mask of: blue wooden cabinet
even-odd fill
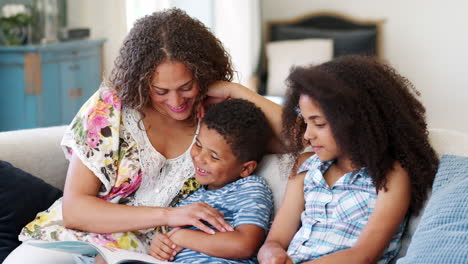
[[[105,40],[80,40],[47,45],[33,45],[10,47],[0,46],[0,131],[68,124],[82,105],[98,88],[102,80],[102,47]]]

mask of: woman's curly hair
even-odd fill
[[[427,127],[425,119],[425,108],[416,97],[419,93],[408,80],[396,72],[394,68],[371,57],[361,56],[343,56],[318,66],[306,67],[297,67],[292,70],[287,81],[289,87],[283,115],[283,136],[290,141],[291,150],[297,152],[304,148],[303,136],[306,126],[298,117],[298,103],[300,95],[306,95],[318,102],[329,124],[336,142],[341,151],[347,154],[356,168],[366,167],[377,189],[386,188],[386,176],[397,160],[409,173],[411,185],[411,199],[410,212],[418,214],[427,196],[427,190],[431,187],[438,165],[438,159],[435,152],[429,143]]]
[[[233,76],[232,64],[229,56],[219,40],[199,21],[190,17],[182,10],[174,8],[146,16],[138,20],[130,31],[123,43],[109,79],[110,83],[117,91],[118,95],[124,104],[141,112],[142,109],[150,103],[150,85],[156,67],[165,61],[177,61],[183,63],[192,74],[199,85],[200,89],[196,104],[200,102],[206,93],[208,86],[217,80],[230,81]],[[193,111],[197,108],[195,104]]]

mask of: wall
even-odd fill
[[[260,10],[260,0],[225,0],[221,1],[209,0],[153,0],[149,1],[145,0],[127,0],[127,27],[130,28],[134,21],[139,18],[154,11],[174,6],[184,10],[191,16],[198,19],[208,27],[220,40],[230,55],[235,70],[234,81],[239,82],[247,86],[251,85],[251,78],[257,66],[260,44],[260,37],[261,33],[260,29],[261,21],[259,14]]]
[[[107,76],[112,69],[114,60],[117,55],[121,44],[127,32],[125,5],[125,0],[101,0],[97,1],[91,0],[81,0],[77,1],[67,1],[68,19],[68,27],[71,28],[86,27],[91,29],[91,39],[104,38],[107,40],[104,46],[104,53],[103,57],[104,67],[104,76]]]
[[[256,70],[259,58],[261,35],[261,20],[259,16],[260,10],[260,0],[223,0],[221,1],[215,1],[214,10],[214,33],[220,40],[230,55],[233,66],[236,72],[233,81],[238,82],[248,87],[252,85],[251,80]]]
[[[262,11],[263,21],[291,19],[305,14],[322,10],[334,11],[350,16],[366,20],[373,20],[386,19],[383,29],[383,57],[399,70],[401,74],[407,77],[421,93],[421,99],[427,110],[427,120],[430,127],[453,129],[468,133],[468,35],[467,31],[468,19],[466,12],[468,8],[468,2],[461,0],[438,1],[434,0],[415,0],[411,1],[399,0],[388,1],[378,0],[355,0],[351,1],[333,0],[262,0]]]

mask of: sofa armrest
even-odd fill
[[[13,165],[33,175],[42,179],[52,185],[63,190],[67,170],[68,166],[68,162],[65,158],[61,148],[60,143],[67,126],[58,126],[56,127],[39,128],[4,132],[0,132],[0,159],[9,162]]]

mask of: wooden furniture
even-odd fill
[[[47,45],[5,46],[0,46],[0,131],[12,130],[68,124],[85,101],[90,96],[97,90],[101,82],[102,66],[102,47],[105,40],[85,40],[65,42]]]
[[[363,20],[332,12],[322,11],[309,14],[289,20],[268,22],[266,26],[265,39],[265,44],[262,48],[261,60],[257,72],[257,91],[261,94],[268,94],[266,87],[268,76],[267,58],[265,54],[265,46],[270,42],[293,40],[314,39],[333,39],[333,57],[356,54],[364,54],[374,56],[381,56],[381,38],[382,26],[385,20]]]

